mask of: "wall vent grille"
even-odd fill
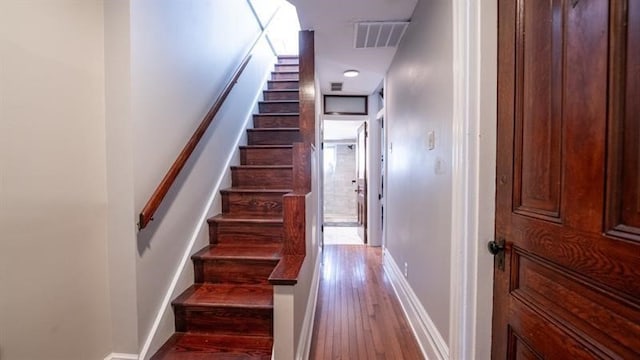
[[[341,82],[332,82],[330,83],[331,87],[331,91],[342,91],[343,87],[343,83]]]
[[[354,40],[354,48],[372,48],[395,47],[398,45],[409,24],[409,21],[383,21],[374,22],[371,21],[367,22],[361,22],[355,23]]]

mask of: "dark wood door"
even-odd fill
[[[367,200],[367,188],[366,165],[366,147],[367,123],[365,122],[357,129],[357,142],[356,146],[357,150],[356,181],[357,188],[356,189],[358,220],[358,234],[366,245],[367,241]]]
[[[640,359],[640,0],[499,0],[499,57],[498,144],[496,236],[506,240],[504,263],[496,256],[495,266],[493,338],[492,359]]]

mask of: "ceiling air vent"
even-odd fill
[[[355,23],[354,48],[372,48],[395,47],[397,46],[405,32],[410,21],[381,21],[377,22],[361,22]]]
[[[343,83],[341,82],[332,82],[330,83],[331,87],[331,91],[342,91],[343,85]]]

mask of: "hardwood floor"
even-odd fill
[[[317,309],[310,355],[310,359],[388,359],[401,360],[424,359],[413,335],[387,276],[382,267],[381,248],[349,245],[327,245],[324,249]]]

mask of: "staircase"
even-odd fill
[[[240,147],[241,165],[232,167],[232,188],[222,190],[222,213],[208,220],[210,244],[192,256],[195,275],[194,284],[173,301],[176,333],[165,343],[151,359],[271,359],[273,340],[273,289],[267,280],[281,257],[283,240],[282,197],[293,189],[292,144],[300,141],[298,89],[298,57],[280,56],[259,107],[259,114],[254,115],[254,129],[248,129],[248,145]]]

